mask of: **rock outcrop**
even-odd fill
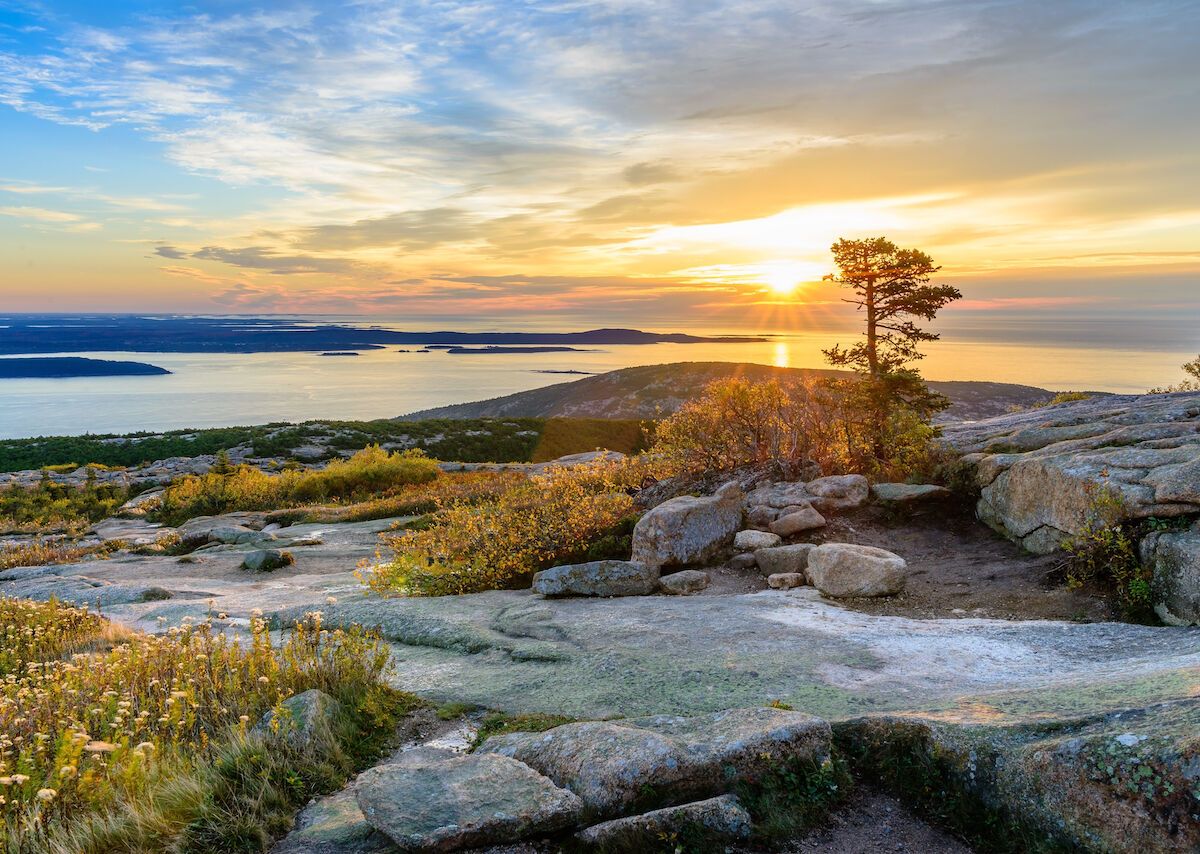
[[[657,591],[659,583],[659,571],[657,567],[635,562],[615,560],[600,560],[581,564],[563,565],[538,572],[534,576],[532,588],[534,592],[548,597],[575,596],[607,597],[648,595]]]
[[[757,565],[761,572],[765,575],[796,573],[803,574],[807,569],[810,551],[815,547],[811,544],[802,543],[761,549],[754,552]]]
[[[328,735],[335,718],[339,714],[340,705],[337,700],[319,689],[310,689],[282,701],[278,710],[270,709],[254,727],[255,732],[274,735],[285,739],[297,746],[304,746],[315,740]]]
[[[977,508],[980,519],[1039,554],[1054,551],[1067,538],[1082,531],[1099,490],[1107,491],[1118,500],[1122,518],[1133,519],[1200,514],[1200,391],[1158,395],[1102,396],[970,423],[947,425],[942,441],[968,464],[981,493]]]
[[[911,719],[871,717],[837,725],[835,742],[862,774],[919,800],[935,814],[963,817],[970,825],[958,829],[978,835],[987,823],[1018,840],[1030,840],[1030,849],[1103,852],[1134,851],[1151,854],[1200,850],[1200,704],[1195,699],[1096,717],[1043,721],[1042,727],[964,726]]]
[[[715,495],[702,497],[682,496],[665,501],[644,514],[635,527],[632,542],[632,561],[654,567],[680,566],[702,562],[729,544],[741,527],[743,512],[743,493],[735,482],[720,488]]]
[[[741,780],[752,778],[782,761],[794,758],[809,759],[819,765],[829,755],[830,727],[825,721],[803,713],[770,708],[742,708],[694,717],[664,716],[562,725],[543,733],[519,733],[492,737],[479,749],[482,755],[499,754],[517,759],[581,797],[589,816],[609,818],[633,813],[648,800],[670,805],[727,793]]]

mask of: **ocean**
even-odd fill
[[[468,354],[400,352],[393,346],[352,357],[325,357],[312,353],[212,354],[136,353],[73,353],[69,355],[150,362],[174,372],[169,376],[0,380],[0,438],[126,432],[241,425],[328,418],[352,420],[393,417],[420,409],[495,397],[581,377],[542,371],[602,372],[628,366],[687,361],[740,361],[794,367],[823,367],[820,348],[854,339],[846,333],[774,334],[766,343],[606,346],[581,352],[526,354]],[[921,371],[933,380],[983,380],[1028,384],[1056,390],[1092,390],[1134,393],[1182,379],[1178,366],[1196,353],[1180,348],[1106,347],[1079,340],[1063,345],[1036,342],[964,340],[947,335],[946,340],[929,345]]]

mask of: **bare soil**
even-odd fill
[[[903,557],[911,568],[905,591],[896,597],[839,600],[844,606],[866,613],[921,618],[947,618],[962,617],[1025,620],[1033,619],[1091,621],[1118,619],[1100,590],[1094,588],[1068,589],[1060,567],[1061,556],[1034,556],[975,520],[969,508],[954,504],[938,504],[901,515],[875,507],[842,515],[830,515],[828,526],[794,542],[848,542],[884,548]],[[723,566],[709,569],[712,582],[706,595],[729,595],[766,589],[765,579],[757,569],[736,570]]]
[[[894,798],[876,790],[859,789],[846,805],[831,815],[828,825],[780,849],[781,854],[865,854],[869,852],[902,852],[906,854],[971,854],[972,849],[953,837],[921,820]]]

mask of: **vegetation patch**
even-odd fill
[[[533,572],[588,554],[589,547],[606,537],[619,537],[634,509],[631,494],[647,475],[649,465],[640,459],[617,462],[600,461],[586,466],[552,469],[513,486],[494,498],[475,503],[449,502],[436,511],[426,528],[389,537],[394,559],[363,573],[372,590],[382,594],[429,595],[457,594],[526,585]]]
[[[18,567],[28,567],[79,562],[87,558],[104,559],[123,547],[124,543],[120,541],[107,541],[97,545],[81,546],[65,541],[39,539],[32,542],[18,544],[0,548],[0,571]]]
[[[31,486],[12,485],[0,490],[0,533],[46,532],[56,530],[80,532],[90,524],[114,514],[133,494],[129,488],[118,484],[98,484],[94,476],[90,476],[82,486],[55,482],[46,472],[38,484]]]
[[[471,746],[473,752],[491,737],[513,733],[543,732],[565,724],[575,723],[576,719],[566,716],[540,713],[512,714],[504,712],[491,712],[481,722]]]
[[[800,837],[826,821],[830,812],[846,801],[854,788],[848,764],[835,750],[821,763],[811,758],[795,758],[778,762],[759,775],[739,782],[734,793],[753,818],[753,831],[756,841],[767,846],[774,846]]]
[[[359,501],[410,485],[428,483],[440,475],[437,464],[418,450],[390,453],[376,445],[365,448],[347,460],[335,460],[322,470],[290,470],[277,475],[267,474],[252,466],[231,467],[219,465],[206,475],[189,475],[171,484],[164,492],[155,511],[155,516],[168,524],[176,525],[195,517],[247,510],[262,510],[316,503],[333,499]]]
[[[0,676],[0,788],[5,850],[79,852],[262,851],[289,826],[294,812],[315,794],[331,791],[378,752],[415,700],[388,688],[383,678],[388,654],[375,635],[361,629],[325,630],[317,613],[307,615],[283,643],[275,645],[263,619],[252,618],[249,639],[243,642],[224,631],[220,619],[185,625],[155,637],[124,632],[86,609],[0,598]],[[260,717],[287,698],[311,688],[318,688],[339,701],[339,715],[303,743],[251,728]]]
[[[1151,571],[1141,564],[1138,547],[1143,527],[1163,524],[1157,520],[1147,523],[1126,523],[1127,509],[1122,496],[1110,488],[1095,483],[1087,485],[1089,503],[1084,524],[1079,532],[1062,545],[1066,556],[1064,567],[1068,587],[1077,588],[1089,582],[1099,581],[1111,590],[1125,618],[1133,622],[1156,623],[1151,600]]]
[[[548,462],[564,456],[603,449],[632,455],[648,448],[653,426],[649,421],[591,418],[550,418],[544,422],[540,438],[531,455],[531,462]]]

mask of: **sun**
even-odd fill
[[[771,272],[763,277],[766,284],[774,293],[781,295],[789,295],[795,292],[800,283],[790,272],[787,271]]]
[[[796,292],[803,284],[820,279],[824,269],[818,264],[791,260],[780,260],[762,263],[755,272],[755,278],[767,286],[772,293],[781,296],[789,296]]]

